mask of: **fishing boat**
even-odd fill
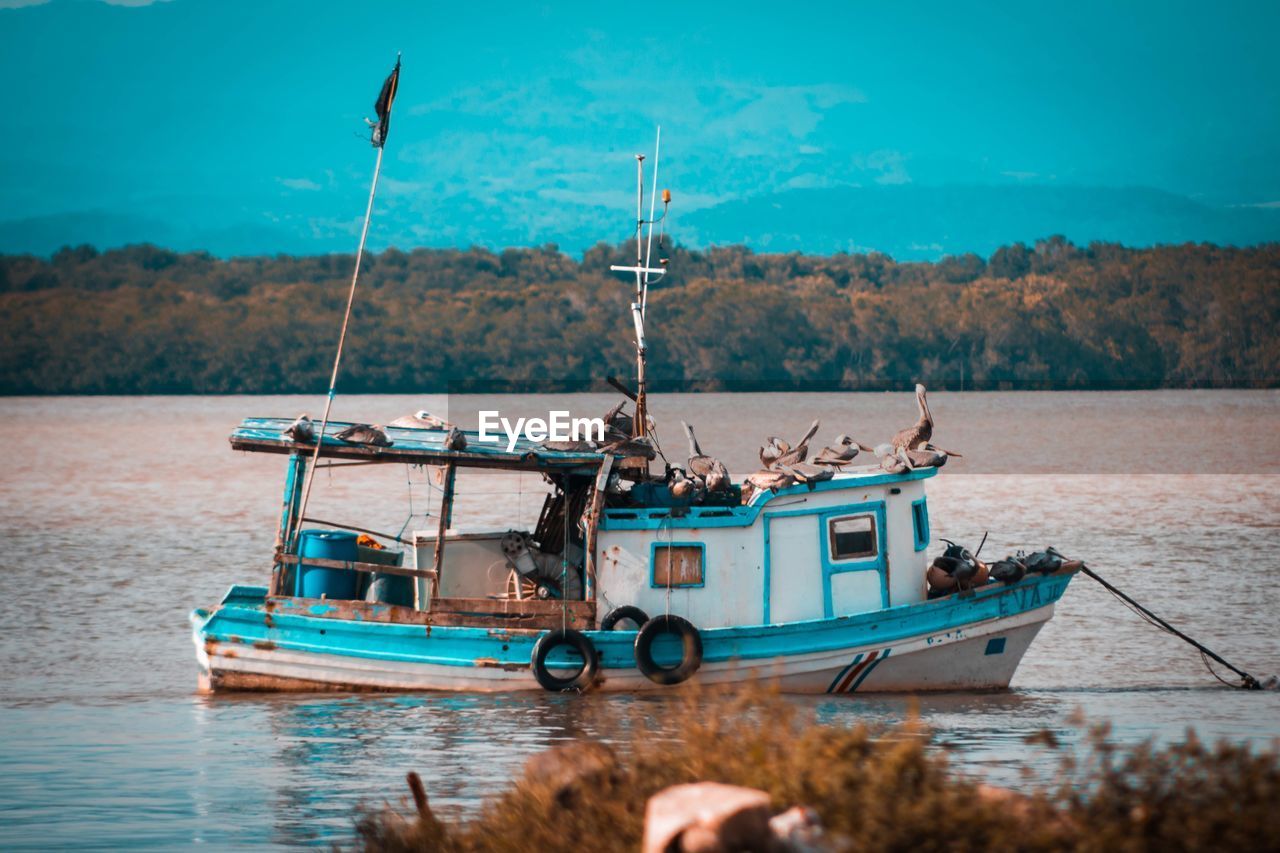
[[[645,373],[648,286],[666,274],[666,261],[651,265],[655,224],[661,256],[669,192],[658,217],[656,152],[649,215],[644,217],[644,156],[637,156],[635,264],[611,268],[634,280],[635,388],[611,379],[634,409],[609,413],[612,435],[584,441],[488,440],[482,430],[466,432],[428,418],[412,425],[379,427],[329,421],[329,408],[319,426],[286,418],[247,418],[229,436],[233,450],[284,456],[284,490],[274,552],[265,562],[266,586],[234,585],[216,606],[194,610],[190,617],[202,691],[515,691],[659,691],[693,679],[713,685],[768,678],[787,691],[803,693],[1003,689],[1080,565],[1056,560],[1046,569],[993,580],[984,574],[930,588],[932,536],[926,487],[937,466],[839,465],[820,476],[783,476],[764,488],[693,475],[696,440],[688,472],[669,464],[656,473]],[[307,517],[307,502],[317,469],[352,477],[374,465],[408,465],[433,470],[442,485],[436,527],[380,541],[352,527]],[[547,490],[534,528],[476,529],[453,517],[456,497],[468,478],[493,472],[541,474]],[[378,164],[399,71],[399,63],[379,97]],[[952,545],[943,559],[976,568],[976,557]],[[348,304],[349,315],[373,198],[372,189]],[[345,320],[328,397],[331,403],[346,332]]]

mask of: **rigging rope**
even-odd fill
[[[308,473],[302,499],[299,517],[305,515],[314,481],[314,473],[329,420],[336,389],[336,383],[353,305],[361,263],[367,237],[384,149],[382,146],[378,146],[374,172],[354,268],[329,387],[323,416],[312,456],[311,469]]]

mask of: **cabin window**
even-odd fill
[[[874,515],[859,515],[849,517],[833,518],[828,522],[829,528],[830,558],[834,561],[875,557],[877,553],[876,528]]]
[[[651,552],[651,586],[658,588],[677,587],[702,587],[704,583],[704,566],[705,546],[700,543],[654,543]]]
[[[912,508],[915,542],[915,551],[919,552],[927,548],[930,540],[930,530],[926,499],[922,498],[912,503]]]

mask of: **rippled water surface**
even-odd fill
[[[421,771],[437,808],[471,811],[533,752],[563,739],[608,735],[631,714],[662,721],[669,696],[198,696],[186,615],[192,606],[214,603],[232,582],[265,583],[284,466],[284,458],[231,453],[225,437],[243,415],[291,416],[319,401],[294,397],[2,399],[0,437],[8,451],[0,486],[1,567],[6,594],[0,597],[0,848],[64,846],[284,845],[348,841],[356,805],[400,798],[406,769]],[[929,483],[932,532],[973,545],[990,530],[984,556],[1048,544],[1080,557],[1161,614],[1256,674],[1280,672],[1275,618],[1280,602],[1280,394],[1223,392],[940,394],[932,398],[939,443],[964,453]],[[1007,693],[921,696],[918,710],[963,767],[1005,779],[1048,766],[1022,739],[1047,726],[1069,741],[1080,737],[1075,713],[1112,722],[1118,739],[1171,738],[1194,726],[1203,736],[1264,743],[1280,735],[1280,695],[1227,690],[1212,679],[1193,650],[1145,625],[1089,580],[1079,578],[1029,652]],[[822,418],[821,441],[843,431],[873,443],[915,419],[909,394],[739,394],[658,397],[653,406],[668,457],[685,457],[678,420],[694,422],[705,448],[723,458],[738,478],[754,469],[755,449],[766,434],[798,437],[813,418]],[[425,474],[389,467],[335,471],[318,479],[310,513],[392,532],[434,525],[435,494]],[[425,406],[474,427],[478,408],[543,417],[550,407],[595,415],[613,402],[607,396],[456,398],[339,397],[336,417],[379,422]],[[458,521],[488,527],[532,522],[541,503],[536,479],[498,475],[462,485]],[[897,720],[908,714],[911,697],[796,698],[830,721]]]

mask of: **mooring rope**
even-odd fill
[[[1224,684],[1232,687],[1255,690],[1262,689],[1261,683],[1248,673],[1230,663],[1212,650],[1180,631],[1114,586],[1095,572],[1086,566],[1081,566],[1081,572],[1094,579],[1116,598],[1145,621],[1161,630],[1186,642],[1197,649],[1205,666],[1212,675]],[[1209,663],[1210,658],[1234,672],[1241,678],[1241,684],[1233,684],[1220,676]]]

